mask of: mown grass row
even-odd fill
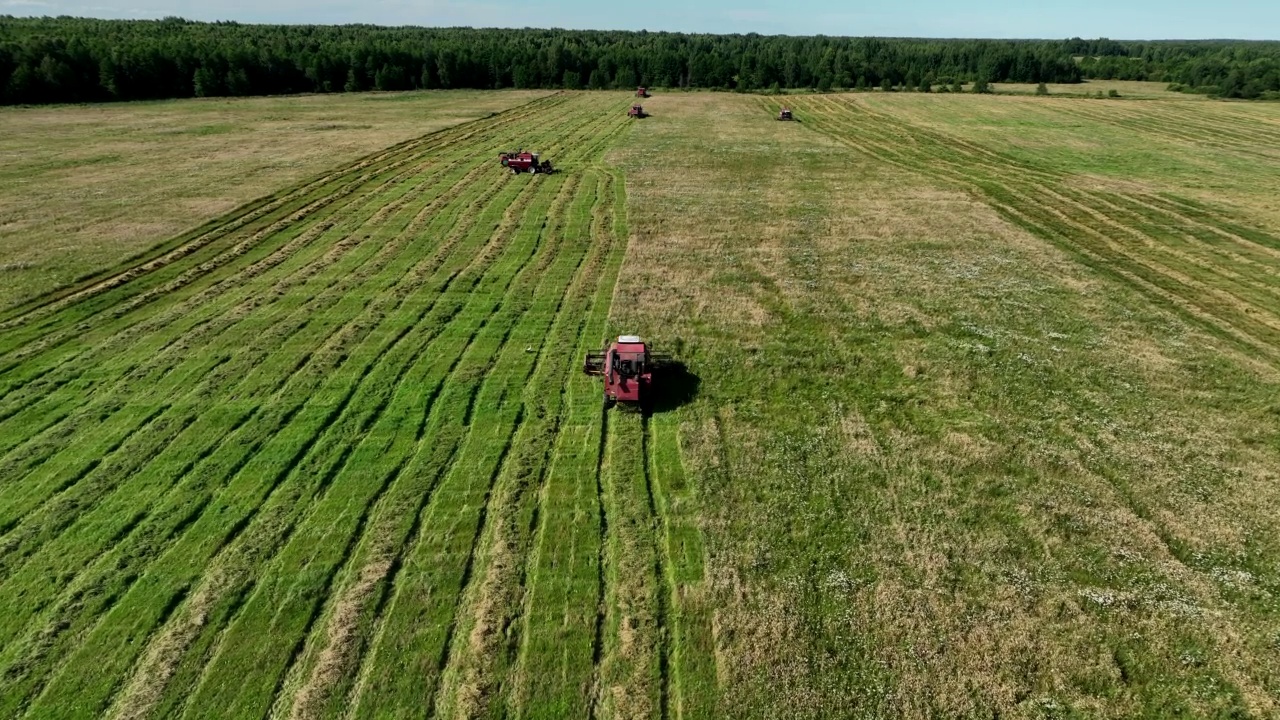
[[[185,376],[173,376],[173,366],[190,358],[192,348],[198,348],[207,337],[224,337],[231,325],[239,325],[239,329],[249,333],[261,332],[278,318],[271,310],[302,304],[302,309],[296,330],[304,330],[306,319],[325,307],[313,301],[325,281],[323,276],[316,278],[320,268],[307,253],[297,252],[292,264],[304,268],[311,288],[288,292],[292,278],[266,277],[273,289],[269,300],[257,300],[250,294],[226,293],[227,297],[204,303],[165,333],[153,333],[135,345],[136,351],[102,357],[102,352],[85,359],[85,364],[92,363],[91,376],[30,402],[23,413],[11,419],[6,427],[17,427],[29,433],[33,425],[31,413],[61,414],[66,419],[64,408],[76,408],[77,417],[90,416],[95,408],[79,401],[89,385],[101,385],[96,378],[124,378],[118,382],[134,384],[128,396],[137,400],[138,391],[164,392],[155,385],[163,378],[170,387],[191,387],[193,374],[198,377],[199,369],[194,369]],[[325,233],[314,246],[320,250],[338,242],[324,254],[327,260],[347,259],[346,272],[367,272],[368,255],[376,249],[383,259],[390,250],[381,231],[372,235],[359,229],[360,224],[387,202],[387,198],[375,196],[367,213],[352,213],[350,219]],[[44,446],[55,445],[61,438],[74,432],[74,425],[63,423],[53,434],[52,442],[45,442]],[[38,454],[29,451],[20,459],[30,464],[42,460]],[[401,202],[411,196],[412,187],[406,184]],[[140,368],[130,368],[126,363],[139,363],[138,358],[146,358]],[[81,456],[92,458],[101,457],[99,453],[81,452]],[[114,397],[99,390],[94,396]],[[42,436],[37,435],[29,440],[38,443]],[[228,313],[229,306],[239,308]],[[248,359],[236,358],[241,364]],[[352,250],[354,254],[336,251]],[[333,292],[326,297],[337,297]]]
[[[606,427],[599,380],[581,375],[577,364],[587,351],[598,349],[605,332],[613,286],[624,256],[625,244],[613,221],[622,212],[623,188],[615,175],[600,178],[600,200],[590,221],[589,237],[604,246],[593,261],[601,263],[595,282],[582,282],[581,322],[562,389],[564,410],[537,495],[536,517],[530,522],[525,564],[518,636],[513,639],[514,665],[499,707],[517,717],[587,717],[591,714],[600,653],[599,620],[603,614],[603,552],[607,523],[600,472]]]
[[[326,288],[319,287],[326,280],[316,279],[316,287],[290,294],[292,301],[281,300],[237,320],[212,337],[242,350],[235,353],[174,353],[156,363],[167,366],[162,374],[141,385],[125,381],[93,394],[94,401],[80,405],[73,418],[46,435],[37,435],[27,446],[28,453],[19,459],[31,468],[42,462],[41,473],[28,477],[12,506],[6,506],[0,523],[14,522],[28,513],[48,496],[46,490],[72,485],[96,463],[112,460],[113,454],[102,450],[103,446],[119,448],[140,425],[137,419],[157,400],[181,405],[191,417],[199,410],[200,401],[214,391],[247,392],[235,378],[244,378],[271,351],[295,338],[323,332],[327,311],[349,290],[363,286],[374,291],[381,286],[370,279],[404,243],[385,239],[382,232],[375,232],[333,268],[343,280]],[[123,457],[135,463],[146,460],[147,455],[124,450]],[[100,372],[111,378],[112,361],[104,359]],[[402,227],[388,228],[388,234],[406,238]],[[54,509],[62,523],[71,517],[66,511]],[[394,271],[408,272],[403,259]],[[152,433],[147,439],[155,443],[163,438]],[[62,504],[80,501],[61,496]],[[82,432],[92,422],[94,433]],[[144,348],[142,357],[150,359],[148,349]],[[125,354],[118,363],[131,362]],[[379,258],[369,258],[376,250]],[[357,224],[351,231],[360,232]]]
[[[524,564],[528,556],[549,458],[563,418],[565,384],[577,367],[568,349],[576,346],[583,319],[584,302],[598,277],[601,260],[613,243],[610,237],[593,237],[590,232],[593,209],[608,201],[601,197],[602,174],[594,168],[588,171],[559,232],[563,237],[558,270],[568,279],[562,294],[540,293],[529,309],[530,318],[555,318],[551,324],[524,323],[515,330],[510,341],[515,348],[537,349],[538,361],[528,368],[518,395],[523,421],[512,439],[507,459],[493,485],[482,537],[473,552],[472,579],[463,598],[435,710],[439,717],[480,716],[493,708],[492,703],[510,674],[514,625],[521,620]]]
[[[813,98],[804,103],[813,110],[813,125],[845,142],[910,171],[979,191],[1007,218],[1071,252],[1086,263],[1140,289],[1158,303],[1172,309],[1252,355],[1261,355],[1273,363],[1280,360],[1275,350],[1280,319],[1277,315],[1275,276],[1257,266],[1270,260],[1274,240],[1258,230],[1248,236],[1231,232],[1229,223],[1218,223],[1215,217],[1190,218],[1174,206],[1135,192],[1124,195],[1075,187],[1064,176],[1029,166],[987,148],[905,124],[852,103]]]
[[[435,488],[429,504],[423,509],[418,531],[402,558],[404,566],[376,624],[379,641],[363,661],[352,702],[358,715],[377,716],[420,706],[424,697],[435,703],[441,678],[448,667],[462,595],[475,572],[475,549],[486,523],[487,508],[500,467],[511,451],[512,439],[526,416],[518,401],[519,378],[528,374],[512,368],[534,360],[542,341],[540,336],[537,345],[506,344],[500,355],[496,344],[483,355],[484,345],[464,361],[462,373],[490,373],[483,385],[471,384],[463,420],[467,424],[473,416],[491,418],[467,435],[458,446],[457,454]],[[532,278],[527,278],[526,288],[544,292],[552,289],[554,298],[563,297],[565,278],[535,287]],[[557,268],[575,259],[571,252],[557,262]],[[524,322],[546,330],[530,316]]]
[[[293,298],[312,281],[317,291],[296,307],[281,303],[272,320],[229,302],[253,322],[237,319],[222,358],[210,369],[205,358],[158,373],[161,378],[205,378],[212,393],[181,395],[182,404],[214,403],[126,480],[85,497],[106,498],[54,536],[30,535],[16,545],[36,550],[15,556],[15,567],[0,588],[37,601],[6,621],[10,639],[3,652],[6,709],[41,714],[63,708],[70,692],[84,709],[103,708],[119,690],[153,709],[181,710],[181,689],[217,700],[230,693],[237,708],[268,708],[335,577],[366,528],[382,492],[404,474],[407,448],[422,447],[429,430],[423,396],[415,391],[419,366],[433,367],[454,378],[470,377],[505,347],[524,310],[476,315],[485,327],[466,336],[466,323],[457,323],[458,353],[474,362],[424,364],[442,341],[423,330],[434,322],[440,333],[450,330],[466,309],[443,310],[440,298],[425,307],[413,303],[422,296],[444,298],[456,282],[458,299],[488,297],[476,289],[509,276],[513,245],[535,250],[540,233],[525,229],[549,207],[539,196],[514,196],[506,184],[487,207],[510,217],[515,239],[472,250],[462,241],[445,257],[477,263],[470,282],[466,270],[409,263],[413,253],[397,250],[370,264],[370,253],[321,253],[316,261],[283,271],[307,276],[281,297]],[[430,203],[396,204],[414,185],[381,197],[395,212],[371,215],[373,235],[400,238]],[[209,373],[239,359],[237,342],[263,337],[263,357],[224,376]],[[580,120],[609,105],[597,104],[573,116],[586,136],[619,131],[621,124]],[[256,665],[261,659],[277,669],[256,686],[241,688],[242,661]],[[125,671],[151,662],[164,666],[158,691],[141,675],[124,685]],[[279,631],[280,642],[258,651],[239,646],[261,632],[260,621]],[[498,467],[489,440],[470,439],[462,445],[486,452],[466,468]],[[467,431],[476,412],[494,410],[471,395],[461,409]],[[129,648],[106,663],[92,662],[108,645]],[[209,610],[223,619],[225,630],[202,631]],[[169,621],[196,620],[194,631],[168,633]],[[296,598],[296,613],[275,614],[280,597]],[[385,465],[381,482],[364,483],[368,465]],[[568,121],[544,129],[576,141]],[[470,238],[489,239],[482,216]],[[208,562],[229,573],[201,578]],[[238,383],[233,401],[221,395],[233,380]],[[208,663],[209,674],[195,679],[190,671]],[[376,266],[370,276],[350,275],[368,264]],[[115,708],[124,715],[136,706],[122,700]],[[167,421],[167,406],[146,420]],[[215,713],[226,704],[192,704]],[[100,463],[67,486],[75,489]],[[244,576],[245,568],[264,574],[256,581]],[[533,265],[521,275],[529,280],[539,274]],[[468,196],[451,206],[470,209]],[[90,550],[105,547],[107,553],[95,559]],[[173,645],[146,645],[154,637]],[[252,279],[262,290],[267,274]],[[189,603],[206,603],[192,615]],[[66,569],[37,575],[59,564]],[[74,551],[59,558],[59,547]]]
[[[173,392],[182,397],[187,387],[194,385],[194,389],[188,393],[195,400],[189,404],[191,412],[195,412],[199,399],[208,395],[213,388],[238,394],[246,392],[244,388],[233,384],[229,389],[221,385],[228,378],[243,376],[260,361],[262,356],[243,352],[236,354],[237,363],[226,362],[223,371],[201,383],[190,383],[192,377],[199,377],[204,368],[201,361],[207,363],[199,353],[191,363],[195,368],[187,375],[179,374],[180,382],[169,387],[161,387],[158,394],[162,398]],[[370,263],[366,256],[376,248],[384,250],[397,244],[379,245],[382,239],[379,232],[361,246],[368,251],[351,255],[352,264],[335,268],[347,280],[337,285],[330,284],[323,296],[330,301],[336,301],[353,288],[362,287],[361,283],[367,283],[366,274],[374,272],[380,267],[375,263]],[[318,314],[322,318],[326,317],[329,304],[309,302],[287,324],[290,334],[282,337],[267,331],[266,336],[268,341],[263,349],[276,347],[305,329],[311,336],[321,331],[318,323],[310,318]],[[86,457],[90,463],[96,456],[73,444],[51,462],[44,466],[52,471],[60,471],[63,475],[72,470],[62,460],[64,456],[69,458]],[[247,335],[222,334],[232,348],[241,343],[252,343],[254,337],[261,337],[264,328],[256,327],[249,319],[240,320]],[[40,494],[34,491],[42,485],[29,476],[20,489],[21,500],[29,505],[40,498]],[[131,407],[147,407],[148,395],[133,392],[127,386],[123,395],[131,401]],[[98,435],[104,435],[115,443],[115,437],[99,428],[97,434],[77,435],[76,439],[93,442]],[[103,392],[107,397],[101,403],[108,406],[121,400]],[[401,266],[394,267],[394,272],[400,274],[407,272],[403,264],[410,256],[404,255]],[[367,290],[378,292],[379,284],[362,286]],[[29,508],[18,507],[13,516],[20,516]],[[215,362],[226,360],[226,356],[215,355]],[[298,297],[309,297],[298,292]],[[402,228],[391,228],[396,232]],[[330,315],[335,318],[342,315]]]
[[[451,330],[453,328],[454,328],[455,323],[451,322],[450,325]]]
[[[999,152],[839,102],[816,100],[801,119],[851,147],[940,186],[963,188],[995,208],[1001,215],[1116,283],[1106,297],[1151,300],[1137,308],[1147,318],[1160,318],[1166,310],[1223,341],[1222,350],[1242,362],[1274,365],[1275,287],[1265,267],[1275,241],[1262,231],[1243,232],[1220,211],[1181,199],[1138,191],[1126,192],[1082,188],[1069,173],[1032,168]],[[1194,682],[1202,684],[1195,697],[1207,706],[1235,712],[1274,685],[1274,673],[1262,663],[1260,647],[1244,637],[1268,627],[1268,621],[1243,604],[1224,602],[1211,582],[1214,565],[1238,567],[1261,578],[1273,570],[1246,551],[1209,560],[1208,542],[1177,519],[1177,502],[1166,493],[1180,482],[1169,477],[1171,469],[1151,470],[1142,452],[1161,445],[1161,431],[1144,416],[1157,401],[1142,403],[1114,389],[1113,379],[1087,377],[1093,370],[1077,364],[1073,373],[1045,362],[1036,386],[1020,393],[1027,398],[1049,391],[1062,408],[1095,408],[1103,402],[1117,420],[1083,423],[1075,416],[1066,446],[1082,448],[1077,471],[1080,485],[1095,481],[1144,535],[1152,538],[1162,559],[1159,569],[1117,570],[1090,552],[1069,547],[1070,582],[1091,586],[1134,587],[1138,597],[1170,582],[1183,583],[1195,601],[1213,607],[1214,620],[1184,621],[1158,609],[1134,615],[1169,624],[1142,641],[1128,635],[1129,628],[1109,626],[1106,612],[1096,616],[1121,677],[1104,692],[1133,699],[1156,715],[1176,712]],[[1166,647],[1215,647],[1220,656],[1206,665],[1176,667]],[[985,392],[1010,393],[1030,376],[1022,369],[1007,373]],[[1012,419],[1004,432],[1032,438],[1053,422],[1022,426]],[[1035,468],[1034,478],[1056,478],[1055,471]],[[1218,466],[1214,484],[1235,471]],[[1220,365],[1224,372],[1240,372],[1238,368],[1229,359]],[[1076,540],[1076,527],[1065,524],[1061,531]],[[1011,521],[1003,532],[1012,535],[1018,527]],[[1031,548],[1037,540],[1028,532],[1024,542]],[[1029,404],[1019,415],[1036,416]],[[1105,694],[1089,685],[1085,695]],[[1189,464],[1174,472],[1191,474]]]
[[[279,223],[302,209],[321,207],[337,200],[366,180],[397,166],[422,151],[485,137],[500,137],[495,131],[562,104],[567,98],[549,96],[509,110],[494,117],[470,122],[394,146],[300,186],[250,204],[151,251],[146,256],[128,261],[123,268],[105,273],[107,279],[94,279],[82,287],[71,287],[56,292],[53,297],[38,298],[25,305],[5,312],[3,329],[24,327],[24,333],[7,336],[0,351],[9,352],[14,345],[34,337],[47,341],[40,330],[45,322],[63,326],[71,318],[81,318],[112,306],[112,298],[99,298],[115,290],[118,298],[139,295],[172,276],[156,272],[165,268],[180,272],[223,255],[234,239]],[[76,309],[69,315],[58,314],[75,305]],[[148,282],[140,285],[133,281],[145,276]]]
[[[1153,137],[1163,137],[1204,147],[1255,150],[1280,145],[1280,133],[1257,119],[1222,113],[1216,108],[1189,107],[1184,103],[1172,102],[1139,103],[1131,108],[1121,104],[1113,104],[1104,111],[1088,103],[1062,103],[1055,105],[1055,109],[1094,122],[1122,127]]]
[[[323,194],[327,185],[306,196],[314,203],[324,203],[318,212],[295,211],[296,219],[257,227],[250,237],[257,238],[262,257],[248,255],[240,258],[241,265],[229,268],[227,273],[210,273],[203,284],[183,302],[170,301],[155,308],[155,315],[147,320],[143,313],[132,313],[113,324],[93,323],[75,340],[90,350],[82,354],[83,363],[60,362],[62,355],[46,352],[42,361],[24,363],[24,368],[49,372],[56,361],[58,372],[35,383],[31,377],[13,376],[14,385],[21,383],[21,392],[38,397],[51,384],[63,385],[96,360],[130,342],[141,342],[139,335],[153,342],[169,341],[164,350],[177,343],[188,333],[218,331],[205,325],[225,308],[216,304],[261,303],[263,299],[252,284],[241,281],[265,273],[264,281],[280,282],[280,272],[308,268],[315,273],[314,256],[300,250],[300,245],[313,253],[328,253],[351,246],[354,236],[335,235],[344,241],[335,249],[332,228],[355,203],[372,204],[373,211],[386,212],[384,193],[388,190],[376,182],[369,182],[341,199]],[[417,162],[393,176],[394,182],[419,182],[427,179],[448,189],[438,174],[423,175],[427,168],[447,172],[464,163],[474,168],[484,163],[464,144],[444,154],[457,144],[449,131],[425,146]],[[487,133],[471,132],[480,142],[511,130],[509,122]],[[145,290],[158,282],[150,276],[135,282]],[[7,397],[16,407],[26,407],[25,397]],[[155,328],[184,331],[179,335],[154,333]],[[289,286],[275,287],[271,297],[279,298]],[[393,159],[399,165],[406,160],[398,154]],[[529,128],[515,125],[521,133]],[[318,242],[320,233],[328,233]],[[285,268],[274,267],[284,262]],[[274,227],[278,232],[266,233]]]

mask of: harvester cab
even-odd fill
[[[637,87],[635,97],[646,98],[650,97],[646,87]]]
[[[787,107],[782,107],[780,111],[777,119],[781,121],[788,121],[793,120],[792,113],[791,109]]]
[[[655,376],[672,361],[669,356],[652,353],[644,340],[634,335],[622,335],[602,351],[588,353],[583,367],[585,374],[603,377],[603,399],[606,406],[622,403],[644,409],[649,407],[653,399]]]
[[[554,171],[550,160],[539,160],[539,154],[521,150],[514,152],[505,152],[499,153],[500,162],[502,166],[507,168],[514,174],[524,173],[537,174],[549,174]]]
[[[630,109],[628,113],[629,117],[634,118],[642,118],[647,117],[641,105],[639,104],[634,104]]]

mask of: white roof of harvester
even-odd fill
[[[620,335],[617,341],[618,343],[629,344],[641,343],[643,342],[639,335]]]

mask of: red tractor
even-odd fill
[[[654,376],[672,362],[670,357],[651,353],[648,346],[638,335],[621,335],[602,352],[588,353],[584,365],[584,372],[591,376],[603,376],[604,405],[611,406],[619,402],[648,410],[654,398]]]
[[[641,119],[647,117],[641,105],[635,104],[629,109],[628,116],[631,118]]]
[[[550,160],[539,161],[539,154],[527,152],[521,150],[516,152],[503,152],[499,154],[501,165],[511,170],[513,174],[525,173],[536,174],[549,174],[554,171]]]
[[[646,98],[650,97],[646,87],[637,87],[635,97]]]
[[[780,111],[777,119],[781,121],[789,121],[793,120],[791,108],[783,106]]]

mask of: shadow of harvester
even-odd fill
[[[653,397],[648,409],[651,414],[663,413],[673,411],[693,401],[699,390],[700,378],[691,372],[683,362],[670,361],[663,364],[654,374]]]

